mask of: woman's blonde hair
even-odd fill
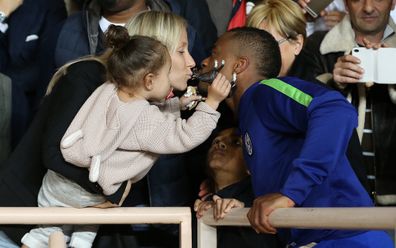
[[[170,54],[176,51],[181,35],[183,30],[187,30],[187,23],[184,18],[172,13],[161,12],[157,11],[147,11],[139,14],[134,18],[128,21],[125,27],[127,28],[129,35],[139,35],[154,38],[163,43],[167,48]],[[47,88],[46,96],[52,91],[52,90],[58,79],[67,73],[67,68],[71,65],[81,61],[93,60],[97,61],[106,66],[107,61],[112,52],[112,49],[107,49],[102,55],[98,56],[89,55],[75,60],[68,63],[59,68],[52,78]]]
[[[61,77],[67,74],[67,69],[72,65],[79,62],[84,61],[96,61],[100,63],[105,67],[107,67],[106,64],[112,50],[108,48],[103,54],[98,56],[92,55],[85,56],[69,62],[60,67],[54,74],[51,79],[47,87],[45,95],[49,95],[53,89],[54,87]]]
[[[187,30],[187,24],[185,20],[181,17],[172,13],[161,12],[157,11],[147,11],[139,14],[134,18],[127,22],[125,26],[127,28],[129,35],[139,35],[148,36],[156,39],[163,43],[167,47],[170,54],[176,51],[181,35],[183,30]]]
[[[275,31],[287,38],[294,40],[296,40],[298,35],[302,35],[305,40],[306,36],[306,20],[303,12],[301,8],[298,4],[291,0],[266,0],[255,6],[252,11],[249,15],[247,21],[247,26],[252,27],[259,28],[261,23],[264,21],[266,21],[268,25],[273,27]]]

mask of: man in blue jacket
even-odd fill
[[[214,60],[225,60],[225,65],[221,72],[229,79],[233,78],[236,84],[230,103],[238,117],[240,130],[243,138],[244,156],[251,174],[253,187],[256,198],[248,215],[251,225],[258,232],[275,233],[278,231],[268,223],[268,215],[276,208],[295,207],[366,207],[374,205],[367,192],[359,181],[350,164],[346,155],[347,146],[357,123],[357,115],[355,110],[340,93],[329,89],[322,85],[313,83],[290,77],[277,78],[281,64],[279,46],[270,34],[261,30],[249,28],[242,28],[229,31],[220,37],[216,43],[211,57],[205,60],[204,64],[210,67]],[[347,230],[278,230],[279,235],[291,248],[309,244],[318,247],[393,247],[392,242],[385,232],[379,231]]]

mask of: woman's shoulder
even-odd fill
[[[105,64],[103,64],[97,60],[91,59],[93,60],[82,60],[77,62],[70,65],[68,69],[67,68],[68,73],[82,73],[86,74],[88,73],[92,75],[101,76],[105,73],[106,69],[104,65]],[[95,73],[95,72],[99,74],[92,74],[90,73]]]
[[[92,93],[96,88],[105,82],[106,74],[106,70],[104,66],[99,62],[94,60],[83,60],[85,61],[80,61],[73,64],[69,65],[59,78],[53,84],[50,95],[51,99],[56,98],[60,99],[54,101],[64,100],[65,97],[69,98],[76,98],[86,100]]]

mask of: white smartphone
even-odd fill
[[[362,47],[352,48],[352,55],[360,59],[361,62],[360,65],[364,70],[362,81],[363,83],[368,82],[372,82],[386,84],[396,84],[396,67],[394,63],[394,59],[396,58],[396,48],[380,48],[375,50]]]

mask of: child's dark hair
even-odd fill
[[[167,49],[161,42],[149,37],[136,35],[131,37],[129,35],[126,28],[119,26],[111,25],[106,34],[106,40],[107,46],[113,49],[112,53],[109,57],[107,64],[108,72],[108,79],[113,83],[120,87],[134,88],[143,80],[144,76],[150,73],[157,74],[159,70],[171,59]]]

